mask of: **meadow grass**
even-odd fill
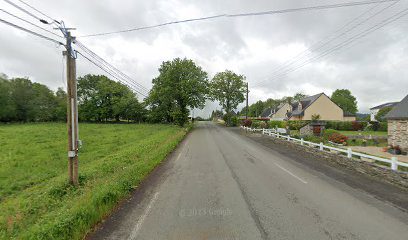
[[[131,124],[80,124],[80,138],[84,143],[79,156],[80,161],[79,172],[80,186],[76,188],[67,184],[67,136],[65,123],[40,123],[38,124],[20,124],[0,125],[0,239],[81,239],[99,221],[110,212],[119,201],[127,196],[177,145],[183,138],[188,129],[167,125]]]

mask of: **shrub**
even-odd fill
[[[326,128],[331,129],[333,129],[341,131],[352,131],[353,129],[353,122],[349,121],[327,121],[326,124]]]
[[[252,125],[252,120],[250,119],[245,119],[242,123],[243,126],[247,127],[251,127]]]
[[[303,138],[305,139],[303,140],[308,141],[316,143],[324,142],[324,139],[321,137],[310,135]]]
[[[332,133],[328,138],[329,141],[339,144],[345,144],[343,143],[347,142],[347,138],[348,139],[346,136],[339,133]]]
[[[289,127],[290,130],[299,130],[303,127],[309,123],[309,121],[295,121],[291,120],[293,121],[288,121],[286,122],[288,127]]]
[[[387,131],[388,129],[388,123],[386,122],[380,122],[379,124],[378,131]]]
[[[353,121],[352,123],[352,127],[353,131],[358,131],[363,130],[363,126],[360,122],[356,121]]]
[[[336,130],[332,129],[327,129],[324,131],[324,135],[323,136],[325,140],[328,140],[331,135],[333,134],[337,134],[340,133]]]
[[[239,117],[234,116],[232,117],[231,117],[230,121],[230,125],[231,127],[235,127],[238,126],[239,119],[237,118]]]
[[[283,121],[279,121],[273,120],[275,121],[269,121],[269,128],[277,128],[275,127],[282,128],[286,128],[287,124],[287,122]]]
[[[268,128],[268,124],[266,122],[262,121],[261,121],[259,125],[260,128]]]
[[[251,127],[254,128],[260,128],[260,121],[253,121]]]

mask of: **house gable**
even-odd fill
[[[305,108],[303,112],[302,120],[312,120],[312,115],[316,114],[320,115],[320,119],[322,120],[326,120],[343,121],[344,119],[344,113],[342,109],[329,98],[326,94],[323,93],[318,97]]]
[[[272,113],[271,119],[280,120],[282,120],[286,118],[287,117],[287,113],[291,111],[291,107],[289,103],[285,103],[279,108],[278,109],[273,115]]]

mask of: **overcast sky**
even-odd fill
[[[324,92],[330,96],[335,89],[347,88],[357,97],[359,112],[367,112],[370,107],[389,101],[400,101],[408,92],[408,15],[401,18],[323,57],[319,57],[352,37],[362,33],[408,7],[408,0],[402,0],[395,4],[388,3],[324,10],[238,18],[224,18],[198,22],[193,22],[134,32],[86,38],[78,37],[86,46],[149,89],[152,79],[159,74],[157,70],[162,61],[183,57],[192,59],[213,77],[215,73],[227,69],[246,76],[250,87],[250,103],[269,98],[279,98],[299,92],[309,95]],[[58,20],[64,20],[67,26],[77,28],[73,35],[78,36],[157,24],[164,22],[227,13],[251,12],[347,2],[353,0],[222,0],[192,0],[188,1],[174,0],[141,1],[131,0],[96,0],[92,1],[66,0],[24,0]],[[0,71],[11,77],[26,76],[34,81],[45,84],[54,89],[64,86],[62,48],[53,43],[35,37],[0,23]],[[79,56],[77,62],[78,75],[103,72]],[[35,20],[2,1],[0,7],[29,20]],[[196,111],[207,116],[213,109],[221,107],[209,102],[203,111]],[[29,26],[0,12],[1,17],[25,27]]]

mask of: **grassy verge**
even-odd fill
[[[7,125],[0,125],[0,142],[2,149],[0,156],[0,239],[81,239],[92,226],[109,213],[119,200],[127,196],[177,145],[183,138],[187,130],[175,126],[161,125],[93,124],[80,124],[80,138],[84,141],[84,145],[80,152],[80,187],[74,188],[67,184],[66,129],[65,124],[51,123],[45,124]]]
[[[362,134],[360,135],[367,136],[371,135],[374,136],[387,136],[387,132],[383,131],[337,131],[344,135],[349,136],[356,136]]]

